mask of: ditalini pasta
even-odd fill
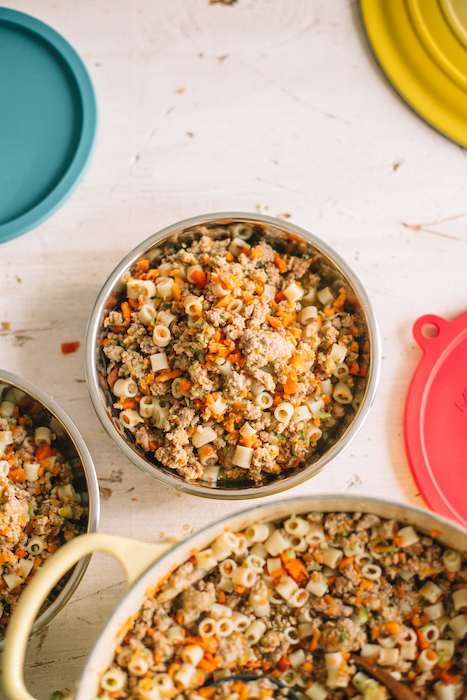
[[[109,387],[115,398],[115,416],[150,459],[178,472],[185,480],[214,484],[232,480],[262,484],[277,479],[283,472],[303,468],[344,419],[348,421],[355,411],[354,398],[364,394],[368,364],[368,350],[363,326],[344,284],[327,279],[313,250],[300,257],[274,249],[266,240],[267,232],[260,226],[245,225],[249,232],[248,242],[234,233],[237,224],[213,229],[199,228],[191,245],[161,246],[155,258],[139,260],[126,276],[126,295],[104,320],[105,333],[101,341]],[[215,431],[211,461],[199,458],[198,427]],[[138,407],[147,395],[167,401],[167,412]],[[140,418],[122,411],[135,411]]]
[[[311,513],[292,516],[275,523],[253,523],[243,532],[224,532],[208,548],[196,553],[159,585],[152,586],[147,599],[119,641],[112,664],[101,676],[98,698],[134,700],[193,700],[265,698],[277,693],[268,682],[258,678],[249,689],[239,681],[228,681],[230,675],[244,674],[269,675],[298,692],[304,700],[388,700],[385,689],[358,668],[350,654],[370,658],[412,689],[423,700],[457,700],[467,685],[466,641],[467,637],[467,567],[460,552],[445,549],[430,536],[395,521],[384,521],[370,513]],[[295,540],[306,545],[298,550],[291,545]],[[209,684],[227,678],[217,687]],[[456,572],[449,569],[455,561]]]
[[[0,405],[0,637],[3,637],[11,615],[24,588],[44,562],[65,542],[86,529],[80,522],[83,514],[79,494],[75,493],[72,483],[72,468],[60,452],[54,435],[48,426],[39,425],[13,401],[3,400]],[[122,394],[131,391],[130,380],[122,379]]]

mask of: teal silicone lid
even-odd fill
[[[0,7],[0,243],[16,237],[35,227],[51,215],[74,190],[82,176],[90,157],[96,130],[96,102],[91,80],[82,61],[67,41],[52,28],[27,14]]]

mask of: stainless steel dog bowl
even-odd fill
[[[87,383],[93,405],[104,427],[116,445],[138,468],[167,485],[194,495],[223,499],[240,499],[267,496],[295,486],[317,474],[334,460],[349,444],[364,422],[374,397],[379,377],[380,361],[380,341],[376,321],[368,298],[360,282],[344,261],[324,242],[308,232],[292,224],[270,217],[244,213],[220,213],[196,217],[170,226],[148,238],[131,251],[116,268],[107,280],[97,298],[88,326],[85,353]],[[346,287],[348,299],[365,330],[364,341],[369,368],[362,400],[357,409],[350,406],[335,432],[312,456],[306,466],[281,477],[280,475],[266,484],[257,486],[247,481],[211,486],[207,483],[187,483],[175,471],[164,466],[135,445],[130,433],[123,430],[118,420],[118,412],[113,409],[114,398],[107,385],[106,376],[107,360],[98,341],[105,335],[103,321],[110,311],[119,305],[125,285],[123,278],[143,256],[153,260],[163,243],[179,246],[183,243],[190,243],[198,236],[200,227],[208,228],[214,237],[220,237],[215,228],[235,223],[247,223],[262,227],[263,233],[276,250],[301,255],[305,252],[316,254],[315,260],[318,269],[335,288]]]
[[[59,449],[70,464],[73,472],[73,484],[76,492],[80,494],[83,508],[82,524],[88,534],[97,531],[100,509],[98,483],[94,466],[88,449],[76,426],[68,416],[51,397],[30,383],[4,370],[0,370],[0,401],[7,400],[20,405],[23,411],[32,417],[35,423],[48,426],[55,435]],[[47,625],[66,603],[72,595],[83,576],[90,559],[88,555],[80,561],[66,580],[59,582],[52,592],[52,602],[40,612],[32,627],[33,633]],[[4,645],[4,640],[0,640],[0,650]]]

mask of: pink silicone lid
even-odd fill
[[[425,353],[416,370],[410,386],[406,404],[404,423],[406,449],[411,468],[423,498],[435,512],[467,525],[467,311],[452,322],[435,315],[426,315],[418,319],[413,326],[413,336]],[[427,333],[431,329],[433,334]]]

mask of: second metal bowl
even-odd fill
[[[344,261],[323,241],[301,228],[271,217],[245,213],[218,213],[192,218],[167,227],[144,241],[131,251],[114,270],[100,291],[89,321],[85,351],[86,373],[91,400],[104,427],[116,445],[137,467],[165,484],[193,495],[223,499],[240,499],[267,496],[293,487],[318,473],[327,466],[347,447],[362,425],[373,401],[379,377],[380,363],[380,340],[376,322],[368,297],[360,282]],[[163,465],[136,445],[131,435],[122,428],[118,420],[118,412],[113,408],[114,398],[106,382],[106,358],[99,342],[105,334],[104,319],[119,304],[125,284],[124,277],[142,257],[153,259],[160,250],[161,244],[180,245],[190,243],[208,229],[213,236],[219,237],[219,227],[244,223],[262,227],[263,234],[276,250],[301,255],[305,252],[316,254],[320,271],[334,287],[344,286],[353,309],[364,329],[364,338],[369,367],[363,396],[359,407],[350,408],[332,436],[308,461],[306,466],[259,486],[247,481],[239,487],[238,483],[213,486],[206,483],[188,483],[173,470]]]

